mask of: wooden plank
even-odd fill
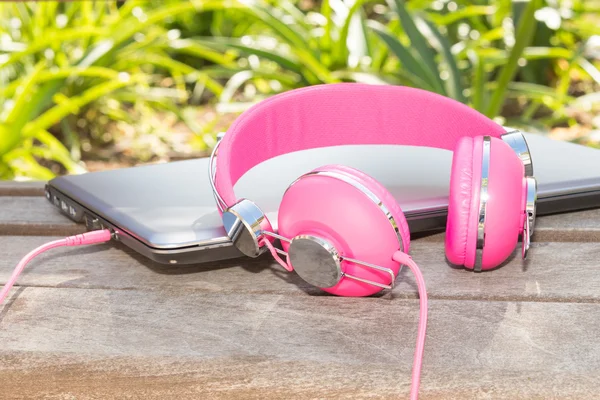
[[[157,264],[120,245],[98,245],[78,248],[58,249],[42,255],[32,262],[18,282],[25,286],[69,287],[74,288],[154,289],[180,288],[194,291],[228,293],[323,294],[320,290],[312,287],[300,279],[295,273],[289,274],[271,260],[268,254],[256,259],[245,258],[188,266],[174,266]],[[410,252],[423,270],[430,298],[445,299],[535,301],[576,302],[600,302],[600,247],[593,243],[534,243],[526,263],[516,255],[504,266],[493,271],[478,273],[449,266],[445,261],[443,244],[415,241]],[[54,237],[0,237],[0,282],[6,282],[16,263],[29,251]],[[417,298],[416,288],[411,271],[404,269],[397,280],[397,288],[383,295],[405,298]]]
[[[0,235],[71,235],[81,233],[85,231],[85,226],[82,224],[77,224],[62,214],[57,210],[43,197],[3,196],[0,199]]]
[[[535,242],[600,242],[600,208],[573,212],[542,216],[537,218],[533,240]],[[446,233],[442,232],[421,233],[417,233],[411,236],[418,239],[431,242],[437,242],[444,241]]]
[[[533,239],[540,242],[548,241],[565,242],[600,242],[600,209],[596,209],[574,212],[551,215],[538,218]]]
[[[416,300],[231,293],[205,293],[175,290],[98,290],[27,288],[2,313],[0,336],[0,390],[11,398],[46,398],[111,399],[128,397],[161,398],[248,398],[252,399],[311,398],[407,398],[414,347],[418,304]],[[596,398],[600,390],[599,304],[495,302],[433,300],[430,305],[430,316],[421,390],[422,399],[513,398]]]
[[[0,196],[44,196],[44,192],[45,182],[41,181],[26,182],[4,181],[0,181]]]

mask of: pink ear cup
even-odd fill
[[[504,143],[501,139],[492,138],[491,143],[490,167],[489,174],[487,210],[485,224],[485,246],[483,251],[482,266],[483,270],[491,269],[503,263],[513,252],[517,244],[519,235],[522,229],[523,216],[525,212],[523,197],[527,186],[523,184],[524,178],[524,165],[508,144]],[[475,245],[471,250],[475,253]],[[472,263],[466,267],[473,267]],[[476,189],[479,190],[479,183]]]
[[[300,235],[312,235],[328,241],[335,247],[341,255],[389,268],[397,275],[401,266],[392,259],[392,255],[399,249],[400,245],[396,232],[388,218],[378,205],[360,190],[350,184],[339,179],[314,172],[329,172],[351,178],[376,194],[392,214],[399,227],[406,224],[398,207],[392,211],[392,206],[389,201],[384,201],[380,186],[376,186],[354,173],[349,174],[347,169],[331,170],[320,168],[304,176],[289,187],[283,197],[278,214],[278,230],[281,235],[290,238]],[[379,292],[382,288],[343,277],[338,284],[330,288],[322,288],[329,293],[342,296],[367,296]],[[386,285],[390,285],[390,277],[387,273],[343,261],[340,266],[345,273]],[[404,233],[400,233],[402,238],[408,246],[408,237],[404,237]],[[290,246],[286,243],[281,243],[286,251]]]
[[[378,181],[369,175],[359,170],[339,164],[334,164],[321,167],[316,170],[338,171],[350,175],[360,182],[380,198],[383,203],[393,216],[398,225],[402,239],[405,253],[408,253],[410,249],[410,230],[404,214],[399,204],[390,192]]]
[[[523,220],[523,192],[526,188],[523,184],[524,166],[511,148],[499,139],[491,138],[490,163],[488,185],[488,198],[485,223],[485,243],[482,260],[482,270],[492,269],[506,260],[515,249]],[[463,138],[458,144],[453,157],[446,239],[446,256],[451,263],[471,268],[475,266],[481,181],[483,137]]]

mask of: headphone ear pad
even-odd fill
[[[408,246],[408,238],[402,237],[403,233],[396,231],[389,218],[382,209],[380,204],[358,187],[362,186],[373,193],[389,211],[390,210],[389,197],[384,201],[380,188],[353,170],[336,166],[321,167],[301,177],[286,190],[279,209],[278,218],[278,234],[291,239],[298,236],[306,235],[319,237],[334,246],[340,255],[391,269],[396,277],[401,266],[391,258],[400,247],[400,240]],[[382,288],[366,283],[343,277],[335,286],[321,289],[329,293],[342,296],[367,296],[380,292]],[[342,260],[341,267],[343,273],[387,285],[391,284],[390,275],[384,272]],[[282,242],[285,252],[289,249],[289,243]],[[405,221],[397,221],[398,227],[406,225]],[[396,204],[395,214],[399,209]],[[399,217],[393,214],[394,219]]]
[[[473,189],[475,180],[481,179],[480,167],[478,176],[474,176],[474,156],[475,142],[477,141],[479,151],[475,158],[481,162],[482,137],[465,137],[460,139],[453,154],[446,234],[445,240],[446,258],[454,265],[465,265],[467,247],[476,245],[476,232],[468,229],[477,224],[477,208],[479,201],[479,191]]]

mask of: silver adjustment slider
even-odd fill
[[[525,178],[527,181],[526,214],[524,220],[524,224],[522,238],[522,259],[526,259],[530,247],[531,239],[534,230],[536,215],[537,187],[537,183],[536,179],[532,177]]]
[[[525,169],[525,177],[531,177],[534,175],[532,157],[526,140],[522,132],[518,130],[512,130],[502,135],[501,139],[511,147],[522,161]]]
[[[525,218],[523,233],[522,238],[522,259],[525,260],[527,256],[531,241],[530,232],[530,225],[529,218]]]
[[[242,199],[232,206],[224,210],[222,217],[223,224],[228,236],[231,240],[236,248],[245,255],[254,258],[265,252],[267,250],[266,246],[259,244],[266,232],[273,231],[271,225],[266,216],[256,204],[247,199]]]
[[[535,227],[536,215],[537,193],[537,180],[533,177],[526,177],[527,182],[526,207],[527,218],[529,221],[529,225],[530,235],[532,235]]]

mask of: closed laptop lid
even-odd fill
[[[53,180],[51,185],[86,207],[152,247],[159,248],[173,248],[193,246],[228,240],[217,212],[208,179],[208,158],[197,159],[61,177]],[[302,174],[322,165],[335,163],[347,165],[361,170],[379,180],[397,198],[408,218],[447,207],[452,155],[450,151],[423,147],[359,145],[307,150],[285,155],[269,160],[255,167],[242,177],[236,186],[236,195],[254,200],[264,210],[276,228],[278,205],[287,186]],[[540,198],[545,198],[589,191],[600,190],[600,150],[553,140],[537,134],[526,134],[533,160]]]

